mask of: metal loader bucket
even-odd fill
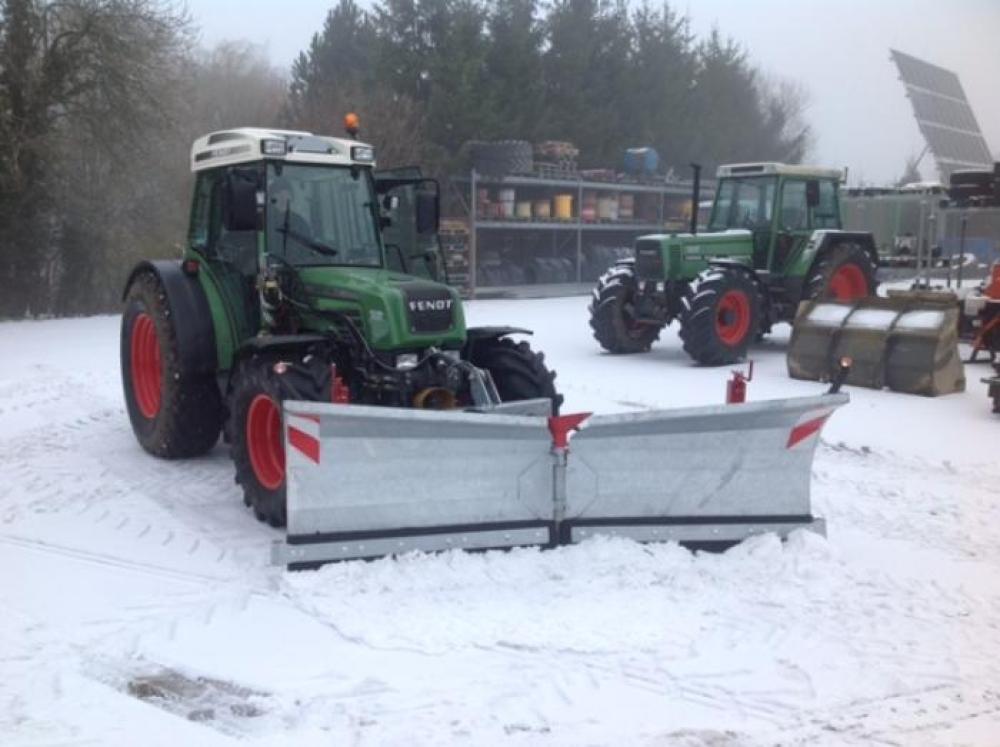
[[[847,303],[815,300],[801,303],[797,314],[787,357],[788,372],[793,378],[825,381],[831,378],[842,358],[850,357],[853,363],[845,383],[873,388],[888,387],[894,391],[932,396],[965,390],[964,368],[958,350],[958,304],[953,294],[926,291],[908,292],[891,292],[888,298],[873,297]]]
[[[396,554],[412,550],[478,549],[577,542],[596,533],[623,535],[642,541],[669,540],[701,545],[732,544],[755,532],[775,531],[782,535],[801,526],[823,531],[822,520],[812,518],[809,499],[810,470],[818,434],[830,413],[848,400],[845,394],[787,400],[590,418],[567,448],[565,433],[586,416],[545,417],[411,410],[289,401],[284,403],[288,522],[287,539],[275,545],[273,560],[294,570],[331,561]]]

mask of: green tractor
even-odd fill
[[[697,234],[697,212],[692,210],[691,233],[643,236],[635,241],[635,257],[618,262],[602,276],[593,292],[590,323],[596,340],[610,353],[647,352],[664,327],[677,318],[684,350],[701,365],[731,364],[745,357],[750,343],[768,333],[774,323],[793,320],[800,301],[820,297],[848,301],[875,294],[877,255],[872,234],[842,231],[838,195],[841,171],[773,163],[724,165],[718,169],[718,185],[706,233]],[[698,205],[698,173],[696,168],[693,204]]]
[[[509,336],[528,331],[506,327],[466,328],[460,297],[444,281],[437,237],[439,198],[436,182],[421,177],[417,169],[376,172],[373,147],[353,139],[318,136],[304,132],[244,128],[208,134],[194,142],[191,159],[195,180],[188,241],[180,261],[142,261],[131,271],[125,286],[121,338],[121,362],[125,400],[134,433],[145,451],[162,458],[192,457],[209,451],[224,433],[246,501],[259,519],[280,527],[287,518],[281,402],[288,399],[436,409],[464,408],[487,409],[518,400],[548,400],[556,412],[561,401],[542,355]],[[349,121],[348,132],[356,136],[356,121]]]

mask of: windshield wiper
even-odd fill
[[[284,243],[287,244],[287,239],[290,237],[311,250],[327,256],[334,257],[339,254],[339,250],[324,243],[316,241],[306,236],[287,226],[287,222],[286,225],[276,230],[285,236]],[[283,245],[283,252],[285,247]]]

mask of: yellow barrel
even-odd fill
[[[515,213],[517,218],[522,219],[527,219],[532,217],[532,203],[529,201],[518,201],[516,204],[516,209]]]
[[[572,204],[573,198],[571,194],[558,194],[554,196],[554,207],[555,217],[560,220],[568,220],[572,219]]]

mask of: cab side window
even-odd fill
[[[191,248],[209,256],[210,236],[210,223],[212,206],[213,188],[215,180],[216,172],[202,172],[197,174],[194,193],[191,215],[189,242]]]
[[[808,208],[806,192],[806,183],[802,181],[786,181],[782,189],[781,212],[780,226],[783,231],[800,231],[808,228]]]
[[[838,206],[836,196],[836,191],[834,182],[822,179],[819,183],[819,200],[813,211],[813,218],[812,227],[818,229],[837,229],[840,223]]]

